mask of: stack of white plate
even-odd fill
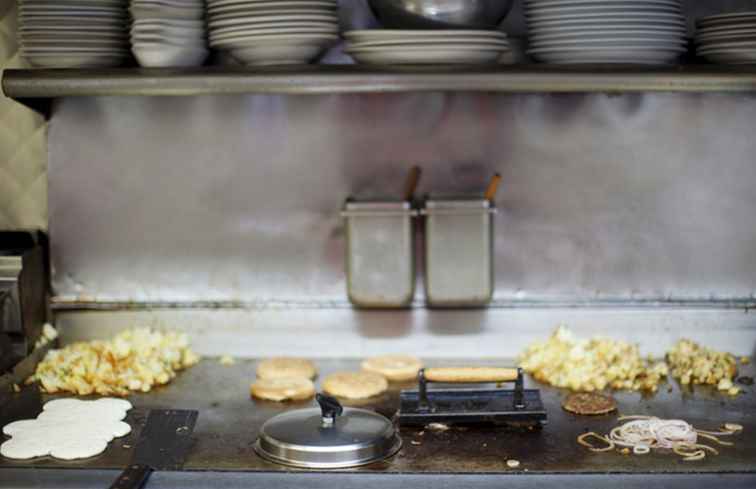
[[[122,64],[129,56],[127,24],[127,0],[20,0],[18,19],[21,54],[32,66],[54,68],[109,67]]]
[[[305,64],[310,62],[338,40],[339,25],[337,13],[337,0],[208,0],[208,20],[210,45],[214,48],[230,52],[231,56],[243,64],[258,65],[293,64]]]
[[[129,9],[134,20],[131,30],[131,38],[132,52],[141,66],[152,67],[172,67],[201,65],[208,55],[206,35],[204,0],[132,0]]]
[[[529,54],[538,61],[549,63],[606,63],[667,64],[675,62],[686,49],[686,20],[679,0],[524,0],[525,13],[528,26]]]
[[[348,43],[345,50],[360,64],[475,64],[498,63],[505,59],[511,59],[511,50],[505,34],[498,31],[476,30],[401,30],[372,29],[368,30],[355,30],[344,33]]]
[[[697,49],[697,54],[713,63],[722,64],[756,64],[756,12],[723,14],[705,17],[698,20],[696,37]]]

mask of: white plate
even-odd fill
[[[635,51],[631,50],[627,50],[618,52],[604,51],[603,50],[593,51],[588,50],[581,53],[561,52],[546,52],[535,55],[534,58],[541,62],[559,64],[591,64],[595,63],[600,64],[670,64],[676,61],[679,57],[679,53],[675,52],[639,50]]]
[[[685,37],[680,32],[674,31],[652,31],[632,29],[619,29],[615,30],[595,30],[575,31],[559,32],[548,34],[541,34],[528,36],[530,43],[537,42],[566,40],[564,41],[589,39],[616,38],[639,37],[660,40],[677,40],[684,41]]]
[[[718,44],[730,42],[756,41],[756,31],[752,34],[747,36],[739,36],[721,37],[714,39],[696,39],[696,43],[700,49],[707,46],[715,46]]]
[[[279,9],[284,10],[295,8],[321,9],[331,11],[335,11],[338,7],[337,3],[326,0],[318,1],[312,0],[308,1],[304,0],[287,0],[285,1],[267,1],[250,3],[250,2],[215,5],[207,8],[209,14],[213,15],[226,12],[250,10],[251,11],[262,11]]]
[[[303,21],[301,22],[276,22],[247,25],[235,25],[227,27],[215,28],[209,31],[211,35],[229,32],[246,31],[252,32],[257,30],[274,31],[271,33],[280,32],[285,32],[293,30],[305,30],[309,29],[324,30],[328,30],[328,32],[338,32],[339,28],[338,24],[332,22],[320,21]]]
[[[662,13],[677,15],[682,15],[682,9],[678,7],[638,5],[630,6],[593,6],[548,7],[542,8],[525,8],[525,17],[530,20],[560,18],[569,18],[577,16],[584,16],[610,14],[626,15],[627,14],[645,14],[654,15]]]
[[[699,18],[697,22],[707,22],[725,20],[740,19],[744,17],[756,17],[756,11],[748,11],[744,12],[735,12],[718,14],[706,16]]]
[[[326,46],[308,44],[292,43],[280,43],[276,44],[252,45],[234,48],[230,50],[233,57],[243,64],[254,65],[308,64],[325,51]]]
[[[719,19],[702,18],[697,20],[696,25],[699,29],[706,28],[720,27],[737,26],[743,24],[750,24],[756,21],[756,14],[744,14],[739,16]]]
[[[294,44],[308,44],[327,45],[335,43],[338,39],[338,35],[314,33],[316,34],[280,34],[246,35],[242,34],[219,39],[213,38],[209,44],[213,47],[223,47],[253,44],[261,45],[268,44],[279,44],[283,43]]]
[[[640,48],[649,47],[653,48],[658,47],[667,47],[674,48],[687,46],[687,41],[682,39],[657,39],[645,37],[608,37],[588,39],[561,40],[534,41],[530,42],[529,49],[548,48],[560,49],[568,47],[596,47],[631,46]]]
[[[392,40],[406,40],[416,38],[424,38],[435,39],[439,38],[450,39],[475,37],[476,38],[504,39],[508,38],[504,32],[496,31],[474,30],[408,30],[386,29],[364,29],[362,30],[351,30],[344,33],[344,37],[350,40],[358,42],[365,41]]]
[[[677,20],[659,19],[654,20],[630,18],[623,19],[614,17],[594,20],[572,19],[561,21],[553,21],[532,23],[528,24],[528,33],[558,32],[566,30],[577,29],[603,29],[620,27],[627,28],[643,27],[658,28],[666,27],[677,28],[681,30],[686,29],[686,23]]]
[[[503,54],[502,50],[458,49],[449,48],[427,49],[400,49],[366,48],[345,51],[359,63],[366,64],[395,65],[412,64],[410,65],[423,64],[489,64],[496,63]]]
[[[86,25],[126,26],[128,19],[124,16],[93,16],[65,15],[61,16],[57,15],[36,15],[30,16],[19,17],[19,24],[23,27],[33,25],[49,25],[57,27],[59,25],[77,25],[81,28]]]
[[[109,40],[105,39],[95,40],[84,40],[80,39],[74,40],[69,40],[57,39],[52,41],[46,40],[23,39],[20,43],[21,47],[27,49],[44,49],[52,47],[54,48],[79,49],[101,48],[105,50],[112,50],[120,48],[128,48],[129,44],[128,39],[118,40]]]
[[[105,13],[125,13],[126,9],[125,6],[111,6],[107,5],[97,6],[88,5],[66,4],[21,4],[18,9],[19,13],[36,13],[53,12],[66,13],[74,11],[96,12]]]
[[[560,6],[583,5],[593,4],[608,5],[620,4],[637,3],[630,0],[524,0],[525,9],[526,8],[548,6]],[[643,0],[642,3],[653,4],[658,4],[676,6],[680,6],[681,4],[680,0]]]
[[[235,25],[255,25],[264,24],[272,22],[301,21],[326,21],[338,23],[338,17],[334,15],[318,14],[311,14],[307,15],[277,15],[255,16],[246,16],[220,20],[211,20],[207,23],[210,29]]]
[[[114,28],[127,26],[129,22],[127,17],[113,17],[109,16],[105,17],[91,16],[33,16],[35,17],[19,18],[18,21],[19,28],[26,28],[30,27],[43,28],[47,27],[62,28],[67,28],[72,25],[78,25],[80,29],[91,27],[107,27]]]
[[[709,43],[705,45],[698,48],[699,53],[700,52],[712,50],[747,49],[756,49],[756,40],[752,39],[743,39],[743,40]]]
[[[723,27],[709,28],[703,29],[701,28],[697,30],[696,35],[697,37],[722,35],[737,34],[746,31],[751,31],[756,30],[756,22],[749,24],[745,24],[741,26],[729,27]]]
[[[324,15],[329,16],[334,19],[339,19],[334,11],[330,11],[325,9],[307,8],[294,8],[287,10],[275,10],[255,11],[229,12],[216,15],[209,15],[208,22],[216,22],[228,19],[239,18],[255,18],[278,16],[283,16],[300,17],[312,15]]]
[[[75,40],[79,39],[84,40],[115,40],[119,39],[124,40],[128,39],[128,33],[124,30],[111,32],[105,31],[94,31],[82,30],[78,31],[66,30],[55,30],[33,29],[32,30],[20,31],[19,34],[20,41],[27,40]]]
[[[132,0],[131,5],[137,3],[141,5],[150,4],[154,5],[163,6],[182,8],[200,8],[204,9],[206,4],[201,0]]]
[[[34,55],[24,56],[24,59],[33,66],[41,68],[83,68],[106,67],[113,67],[122,65],[128,57],[128,54],[118,55],[88,54],[54,54],[50,55],[46,54]]]
[[[428,39],[418,38],[407,40],[388,40],[357,42],[350,41],[346,44],[348,49],[354,49],[376,47],[384,47],[411,48],[431,47],[435,46],[447,48],[448,47],[463,47],[467,46],[490,47],[505,49],[509,49],[509,44],[507,40],[502,40],[467,38],[463,38],[450,40],[442,39]]]
[[[589,52],[620,53],[625,51],[642,52],[640,53],[650,52],[668,52],[683,53],[688,49],[680,46],[673,46],[662,44],[647,44],[642,46],[635,46],[623,47],[622,45],[612,46],[593,45],[589,46],[574,46],[541,47],[527,50],[527,54],[553,53],[556,52],[568,54],[569,53],[577,53],[579,54]]]
[[[686,26],[682,24],[678,24],[635,22],[607,22],[605,23],[569,23],[544,26],[540,27],[532,26],[528,29],[528,36],[534,36],[593,31],[610,30],[647,30],[650,32],[676,32],[686,36],[687,30]]]
[[[208,9],[212,9],[229,5],[242,4],[258,4],[285,1],[292,1],[290,0],[207,0],[207,5]],[[338,5],[338,0],[294,0],[303,3],[321,4],[326,3]]]
[[[666,12],[657,12],[653,13],[645,12],[607,12],[605,13],[584,13],[527,17],[527,21],[528,27],[533,26],[553,25],[555,23],[561,23],[574,21],[600,23],[609,22],[631,22],[635,21],[646,22],[656,22],[663,21],[674,23],[685,24],[685,18],[681,14]]]
[[[326,28],[295,28],[282,30],[280,29],[257,29],[236,31],[218,32],[211,33],[209,37],[211,41],[226,39],[231,37],[251,35],[285,34],[289,35],[304,34],[338,34],[338,27],[328,27]]]
[[[41,5],[57,7],[64,6],[78,6],[107,7],[119,7],[124,8],[128,6],[129,2],[128,0],[18,0],[19,6],[26,6]]]

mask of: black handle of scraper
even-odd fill
[[[112,489],[141,489],[145,485],[153,470],[148,465],[140,464],[132,464],[125,469],[109,488]]]

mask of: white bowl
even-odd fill
[[[130,6],[129,11],[134,19],[151,19],[149,18],[159,19],[196,20],[203,19],[205,12],[203,7],[195,7],[189,8],[160,4],[142,4],[135,2]]]
[[[338,28],[330,27],[324,27],[322,28],[296,28],[282,29],[278,28],[268,29],[263,28],[259,29],[250,29],[239,31],[235,31],[216,33],[211,33],[208,38],[213,41],[219,41],[225,39],[243,36],[253,36],[277,34],[297,35],[302,34],[329,34],[333,35],[338,33]]]
[[[208,15],[209,22],[215,22],[229,19],[240,18],[259,18],[282,15],[306,18],[313,15],[323,15],[335,21],[339,20],[334,10],[311,8],[302,8],[301,7],[288,9],[257,10],[247,9],[237,11],[225,12],[216,14],[210,13]]]
[[[166,36],[162,35],[158,36],[150,35],[142,35],[140,36],[132,36],[131,41],[131,46],[139,46],[151,44],[160,45],[186,46],[196,48],[207,48],[207,41],[203,38],[186,38]]]
[[[287,44],[297,44],[320,45],[325,46],[333,44],[338,40],[338,36],[334,34],[310,33],[305,34],[241,34],[211,41],[211,46],[216,46],[226,48],[232,48],[252,44],[264,46]]]
[[[318,14],[303,14],[291,15],[287,14],[281,15],[247,15],[224,19],[210,19],[208,22],[208,28],[212,30],[214,29],[239,25],[259,25],[279,22],[283,23],[288,22],[315,21],[330,22],[336,24],[339,22],[338,16],[332,13],[320,13]]]
[[[230,5],[248,5],[253,3],[258,4],[266,4],[284,2],[296,1],[299,3],[305,3],[309,5],[318,5],[318,6],[326,4],[334,5],[338,5],[338,0],[207,0],[207,6],[208,10],[220,8]]]
[[[139,64],[144,67],[177,67],[200,66],[206,59],[209,53],[207,49],[202,48],[167,45],[154,45],[132,46],[132,51]]]
[[[246,3],[238,4],[224,5],[208,9],[209,16],[215,16],[226,13],[234,12],[241,13],[245,12],[256,13],[270,12],[279,13],[296,10],[336,12],[338,4],[325,2],[321,4],[293,0],[291,1]]]
[[[135,28],[158,28],[167,27],[191,30],[196,29],[205,30],[205,22],[202,20],[189,20],[167,19],[136,19],[132,25],[132,30]]]
[[[206,34],[205,29],[190,29],[166,26],[160,27],[138,26],[134,26],[130,32],[131,36],[146,35],[152,35],[150,36],[161,35],[171,37],[192,39],[193,38],[204,38]]]
[[[311,62],[325,50],[325,46],[316,44],[286,43],[280,43],[276,44],[251,44],[244,46],[234,47],[230,49],[232,56],[244,64],[251,65],[273,65],[296,64],[307,64]]]
[[[138,3],[142,5],[151,4],[155,4],[171,6],[183,8],[205,8],[205,3],[201,0],[133,0],[130,4]]]

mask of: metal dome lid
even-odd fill
[[[367,464],[382,460],[395,454],[401,447],[401,440],[393,423],[385,417],[375,412],[363,409],[344,407],[333,397],[317,394],[316,399],[321,408],[300,409],[280,414],[270,419],[263,424],[254,448],[258,455],[273,462],[290,466],[308,468],[348,468]]]

